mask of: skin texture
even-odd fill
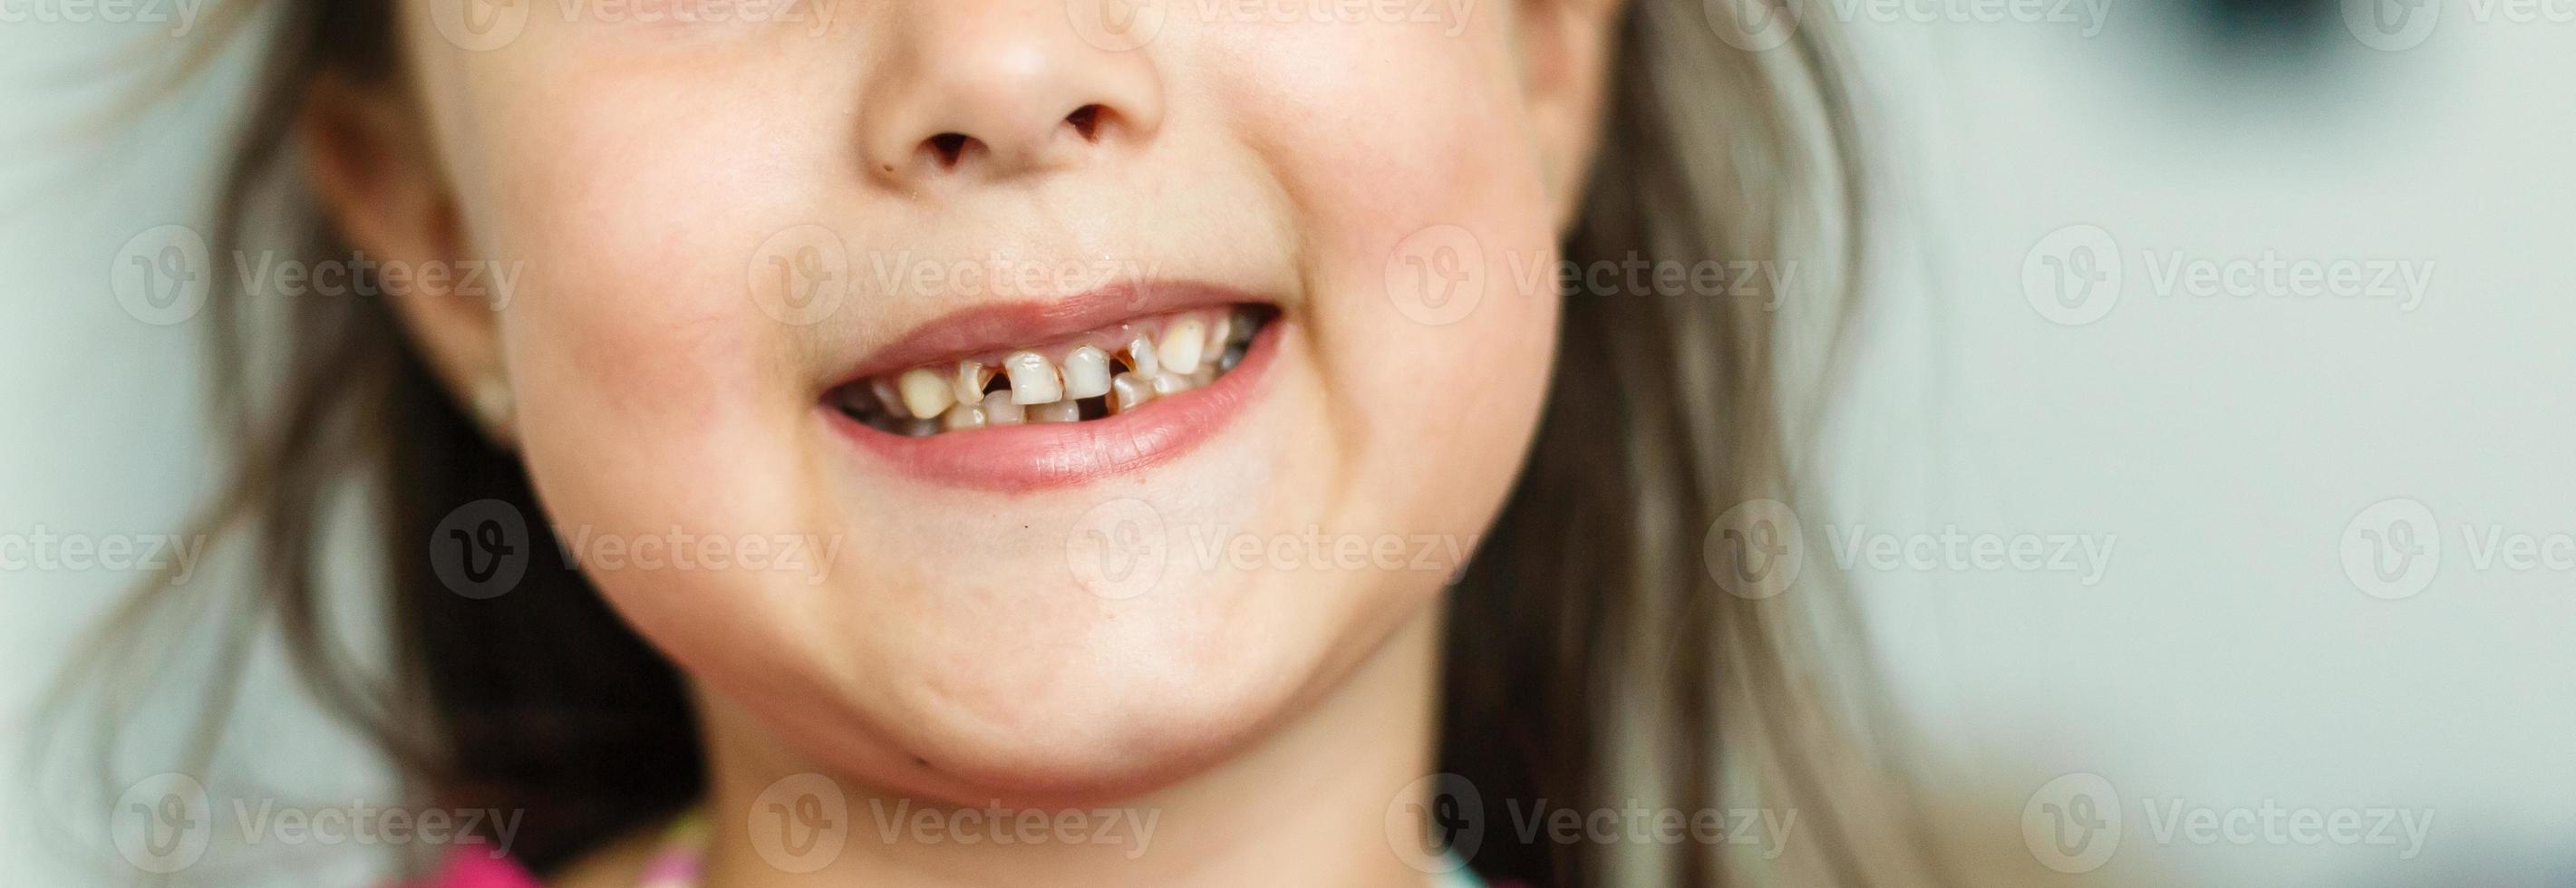
[[[1320,21],[1173,2],[1143,46],[1102,46],[1077,0],[838,3],[798,21],[643,22],[540,4],[505,46],[465,50],[421,0],[403,6],[407,76],[397,89],[324,82],[306,118],[317,189],[352,245],[390,261],[472,263],[519,272],[505,305],[431,285],[405,289],[397,304],[421,350],[461,395],[504,384],[516,409],[492,431],[524,457],[558,536],[591,541],[809,539],[805,562],[766,570],[595,558],[584,567],[614,607],[691,677],[714,770],[712,885],[885,879],[918,884],[1406,884],[1424,878],[1388,852],[1383,814],[1428,767],[1441,586],[1508,494],[1545,389],[1559,305],[1544,286],[1592,137],[1613,5],[1545,0],[1471,5],[1465,19]],[[1107,268],[1237,287],[1280,308],[1274,362],[1214,435],[1167,462],[1086,483],[1022,491],[971,490],[905,475],[851,442],[817,401],[872,352],[964,304],[1060,298],[1061,292],[887,279],[882,270],[993,264],[1010,269]],[[1151,853],[1131,860],[1117,848],[880,842],[868,802],[921,806],[1150,809],[1161,816]],[[789,873],[751,847],[763,789],[804,771],[831,775],[857,821],[848,848],[813,874]],[[803,226],[821,226],[847,250],[846,290],[824,317],[783,323],[759,272]],[[1076,579],[1102,516],[1149,515],[1161,530],[1160,579],[1138,595],[1098,595]],[[1405,292],[1439,244],[1464,245],[1474,309],[1444,324],[1408,315]],[[576,869],[567,882],[618,883],[636,854],[623,845]],[[1403,539],[1402,564],[1333,562],[1331,549]],[[935,160],[943,133],[968,137],[954,165]],[[1086,105],[1099,111],[1088,135],[1066,118]]]

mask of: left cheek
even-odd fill
[[[1248,105],[1271,109],[1253,122],[1274,145],[1293,146],[1271,162],[1304,217],[1298,226],[1310,236],[1307,275],[1317,291],[1312,311],[1317,360],[1343,428],[1361,430],[1364,439],[1352,442],[1386,464],[1427,471],[1440,454],[1458,452],[1435,441],[1492,441],[1515,455],[1542,393],[1558,308],[1554,293],[1555,237],[1538,156],[1499,34],[1444,36],[1434,28],[1368,28],[1357,42],[1347,33],[1268,51],[1307,56],[1267,101]]]

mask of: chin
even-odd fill
[[[695,667],[775,736],[799,770],[821,770],[874,790],[960,806],[1082,807],[1140,798],[1196,776],[1272,736],[1349,669],[1341,650],[1362,640],[1327,630],[1333,620],[1365,619],[1349,612],[1316,613],[1312,596],[1302,619],[1282,620],[1255,604],[1297,600],[1277,589],[1191,585],[1117,607],[1006,620],[941,617],[901,625],[873,617],[871,635],[820,631],[771,648],[778,655]],[[785,653],[836,647],[834,655]],[[1077,588],[1056,600],[1088,599]]]

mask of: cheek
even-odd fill
[[[1430,485],[1412,517],[1447,529],[1474,525],[1503,493],[1530,435],[1549,370],[1559,306],[1553,287],[1557,245],[1540,159],[1503,36],[1486,25],[1455,37],[1422,27],[1304,29],[1241,51],[1266,54],[1283,87],[1255,102],[1236,97],[1236,107],[1265,109],[1244,124],[1276,145],[1273,166],[1309,240],[1307,273],[1316,296],[1311,315],[1318,359],[1341,449],[1360,465],[1351,481],[1359,491]]]
[[[777,121],[795,118],[755,99],[764,92],[729,83],[684,82],[603,67],[512,79],[506,65],[476,76],[526,83],[513,89],[480,88],[480,153],[491,187],[478,215],[525,272],[521,296],[503,311],[503,347],[520,404],[522,450],[549,508],[564,532],[790,534],[795,513],[795,452],[778,444],[804,414],[799,329],[763,313],[752,289],[767,236],[804,222],[812,199],[774,169],[782,150],[747,143],[777,136]]]

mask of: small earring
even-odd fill
[[[496,437],[506,438],[508,429],[514,417],[514,397],[506,380],[498,375],[483,378],[474,385],[472,406],[477,418],[489,433]]]

